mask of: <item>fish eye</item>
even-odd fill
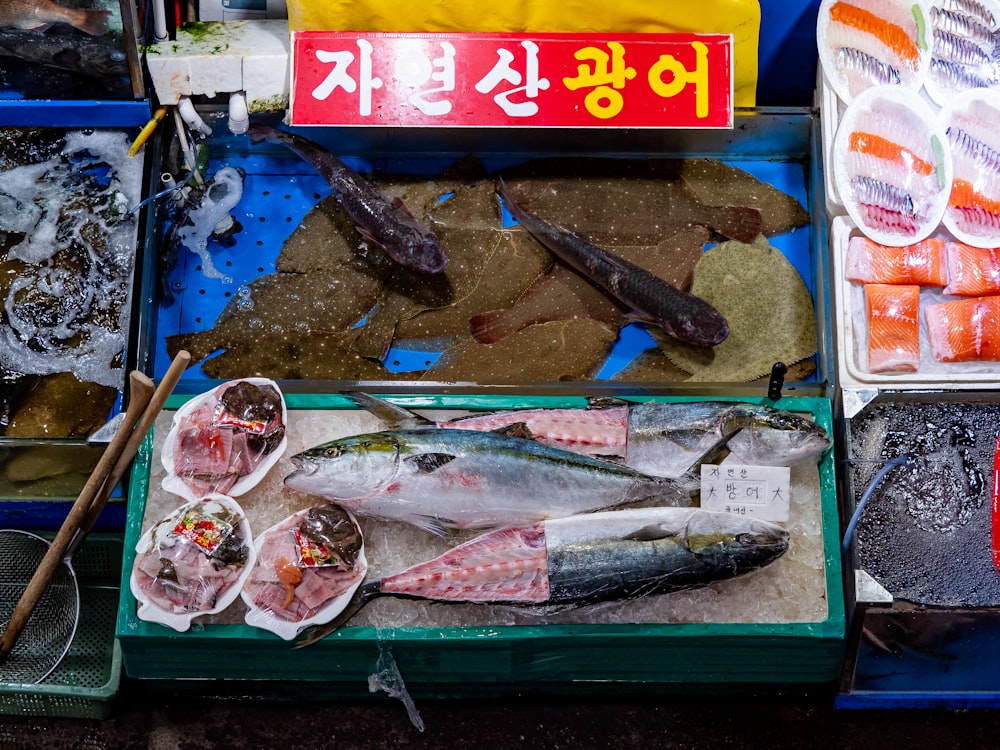
[[[341,446],[337,445],[332,445],[334,446],[327,447],[323,452],[324,457],[329,458],[337,458],[342,452]]]

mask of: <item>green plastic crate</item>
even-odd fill
[[[752,684],[829,683],[838,678],[845,637],[845,612],[839,546],[839,531],[832,451],[819,464],[827,615],[822,621],[773,624],[550,624],[499,626],[377,628],[364,626],[345,627],[316,645],[295,651],[287,641],[244,624],[198,624],[183,633],[138,618],[128,579],[143,526],[151,463],[157,460],[149,437],[140,452],[131,487],[117,633],[122,649],[124,668],[130,678],[153,681],[226,679],[260,684],[254,693],[274,693],[264,683],[289,689],[304,697],[359,697],[369,694],[368,677],[377,671],[381,651],[388,648],[411,694],[429,696],[472,696],[535,692],[599,691],[627,686],[645,690],[668,689],[697,684],[721,687]],[[585,397],[457,395],[393,396],[395,402],[410,408],[481,409],[585,405]],[[341,396],[286,393],[290,424],[297,409],[349,409],[354,407]],[[779,403],[784,409],[809,413],[832,434],[830,401],[819,398],[785,398]],[[176,409],[188,398],[174,395],[166,409]],[[667,401],[702,400],[676,396]],[[163,415],[156,429],[170,421]]]
[[[114,538],[91,535],[74,557],[73,565],[80,589],[80,618],[76,634],[68,653],[48,678],[36,685],[8,684],[0,682],[0,714],[62,718],[108,718],[119,691],[122,668],[121,650],[115,636],[115,617],[118,607],[122,549],[121,537]]]

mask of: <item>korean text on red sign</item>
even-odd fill
[[[619,35],[505,34],[413,34],[305,31],[292,33],[291,124],[354,126],[732,128],[733,96],[732,36],[725,34],[623,34]]]

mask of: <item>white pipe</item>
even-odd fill
[[[230,94],[229,109],[229,129],[234,135],[239,135],[247,132],[249,125],[249,118],[248,107],[245,96],[243,92],[234,92]]]
[[[157,42],[162,42],[168,40],[168,35],[166,21],[166,14],[164,4],[164,0],[153,0],[154,30],[153,28],[154,40]]]
[[[212,135],[212,128],[206,124],[198,114],[190,98],[188,97],[181,97],[178,102],[177,108],[184,122],[194,131],[205,137]]]

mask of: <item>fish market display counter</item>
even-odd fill
[[[361,696],[369,693],[369,683],[389,692],[405,689],[414,695],[463,696],[528,692],[601,690],[611,684],[646,689],[675,689],[694,684],[737,686],[765,683],[828,683],[836,679],[841,663],[845,626],[833,460],[830,450],[799,463],[792,470],[785,555],[753,573],[688,590],[578,606],[504,603],[513,596],[497,595],[498,603],[440,603],[385,597],[371,603],[322,640],[295,650],[296,627],[280,636],[247,614],[254,609],[245,592],[219,611],[178,622],[138,607],[145,590],[139,583],[152,528],[184,504],[171,477],[177,457],[163,461],[163,448],[177,412],[192,401],[175,394],[144,445],[133,478],[117,632],[127,675],[141,680],[234,680],[253,695]],[[255,487],[235,496],[254,539],[283,519],[322,500],[315,485],[283,481],[298,468],[311,478],[299,453],[322,442],[386,428],[380,420],[342,396],[287,393],[286,445]],[[443,553],[455,544],[454,533],[440,536],[399,520],[365,516],[358,507],[368,578],[381,576],[385,592],[389,575]],[[412,395],[392,397],[392,402],[438,420],[462,414],[519,408],[583,408],[588,402],[582,395],[551,397]],[[804,414],[828,432],[833,429],[829,400],[814,398],[788,398],[779,402],[784,410]],[[424,454],[417,473],[424,476],[440,469]],[[523,491],[534,502],[551,502],[551,490],[535,499],[532,486]],[[466,500],[478,498],[475,476],[469,476]],[[650,403],[677,404],[699,400],[663,397]],[[257,543],[257,561],[269,554]],[[326,458],[343,454],[327,446]],[[550,558],[551,587],[557,585]],[[636,540],[651,533],[636,529]],[[184,575],[177,566],[170,577]]]

